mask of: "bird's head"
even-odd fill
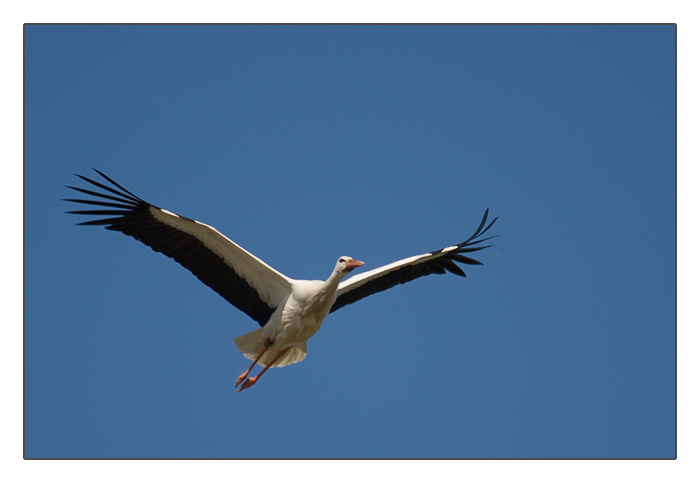
[[[350,257],[346,256],[341,256],[336,265],[336,270],[340,271],[344,275],[351,271],[355,268],[365,265],[365,263],[361,261],[355,260]]]

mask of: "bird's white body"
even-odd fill
[[[289,348],[288,352],[274,362],[271,367],[282,367],[302,360],[306,357],[307,347],[306,343],[319,329],[327,316],[334,301],[339,283],[346,274],[337,266],[327,281],[292,280],[291,292],[285,301],[274,313],[266,325],[233,340],[237,347],[249,360],[256,360],[264,347],[266,341],[274,341],[257,363],[265,368],[281,352]]]

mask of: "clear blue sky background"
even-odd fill
[[[675,457],[675,26],[26,26],[25,33],[25,457],[521,457]],[[479,253],[484,267],[466,267],[469,277],[431,276],[374,296],[333,313],[310,342],[304,362],[268,372],[254,388],[238,394],[232,384],[248,364],[231,339],[258,326],[180,266],[128,237],[96,227],[76,227],[77,216],[65,214],[76,173],[89,175],[95,166],[147,201],[210,224],[282,272],[294,278],[326,278],[339,255],[352,255],[373,267],[462,241],[474,232],[486,207],[499,216],[494,247]]]

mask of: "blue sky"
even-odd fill
[[[675,456],[675,26],[89,26],[26,26],[25,31],[25,457],[234,457],[667,458]],[[472,234],[487,206],[497,216],[495,246],[478,254],[484,267],[465,267],[469,277],[431,276],[374,296],[333,313],[309,343],[308,358],[299,364],[270,371],[254,388],[238,394],[232,384],[247,365],[231,339],[258,326],[177,264],[126,236],[93,227],[76,227],[77,216],[65,214],[76,173],[89,175],[94,166],[139,196],[168,210],[208,223],[291,278],[327,278],[339,255],[352,255],[373,267],[462,241]]]

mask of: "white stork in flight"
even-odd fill
[[[74,187],[69,188],[95,198],[87,199],[68,199],[64,201],[99,206],[96,210],[69,211],[73,213],[108,217],[84,222],[79,225],[104,225],[106,229],[122,232],[175,260],[233,305],[258,322],[260,328],[236,338],[234,342],[245,357],[253,361],[250,367],[238,377],[235,386],[241,385],[239,391],[251,387],[270,367],[281,367],[304,360],[307,350],[307,340],[318,331],[328,314],[368,296],[426,275],[450,272],[460,276],[467,276],[454,262],[470,265],[482,265],[477,261],[462,254],[489,248],[481,243],[491,238],[481,238],[498,218],[494,219],[485,227],[488,216],[487,209],[476,232],[464,242],[428,253],[411,257],[344,279],[351,271],[365,264],[348,256],[340,256],[327,280],[298,280],[287,277],[224,236],[213,227],[157,207],[136,196],[99,171],[94,170],[114,187],[109,186],[80,175],[75,175],[104,191],[100,192]],[[247,377],[257,363],[264,368],[256,377]]]

